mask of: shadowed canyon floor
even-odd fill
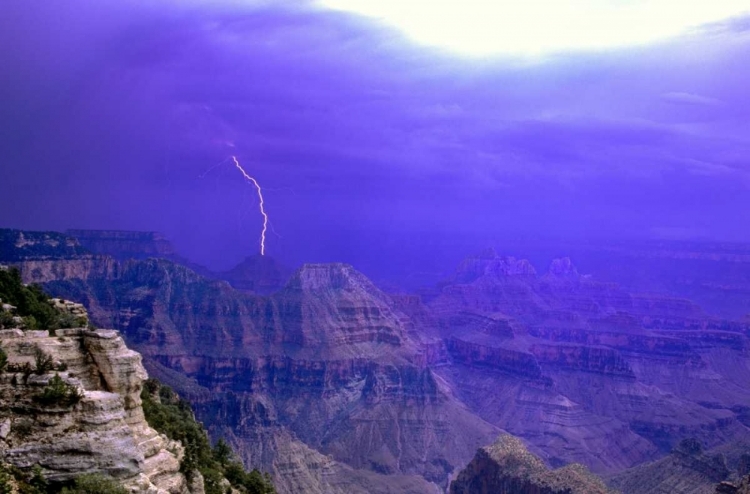
[[[89,252],[64,235],[3,231],[2,261],[19,265],[26,280],[43,283],[52,293],[84,302],[97,325],[120,329],[130,345],[142,353],[149,372],[188,396],[214,437],[225,436],[249,463],[272,471],[280,492],[439,492],[471,459],[479,447],[491,444],[502,430],[522,438],[531,451],[554,468],[577,461],[599,475],[613,475],[666,456],[684,439],[693,438],[706,448],[718,448],[747,439],[750,422],[750,366],[748,362],[748,320],[715,317],[687,299],[627,292],[618,285],[579,274],[569,259],[557,259],[543,275],[528,262],[487,251],[464,261],[449,280],[422,296],[385,294],[349,265],[303,265],[280,290],[263,297],[237,290],[225,282],[208,279],[167,259],[121,260]],[[623,492],[661,492],[640,486]]]

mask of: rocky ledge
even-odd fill
[[[98,473],[113,477],[134,492],[154,494],[203,494],[202,482],[189,482],[180,471],[180,463],[184,450],[179,442],[171,441],[148,426],[142,410],[140,394],[147,375],[138,353],[128,349],[118,332],[110,330],[62,329],[51,335],[46,331],[24,331],[12,329],[0,331],[0,344],[8,359],[0,374],[0,461],[24,470],[41,467],[43,475],[51,482],[66,483],[84,474]]]
[[[722,482],[717,486],[715,490],[716,494],[750,494],[750,476],[746,476],[737,484],[729,482]]]
[[[503,494],[522,493],[545,494],[605,494],[611,492],[602,481],[593,475],[581,464],[571,464],[555,470],[549,470],[540,459],[528,451],[520,439],[505,434],[500,436],[493,445],[480,448],[473,459],[451,484],[449,494],[475,494],[484,493]]]

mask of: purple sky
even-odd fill
[[[155,229],[166,233],[186,255],[215,267],[227,267],[256,250],[260,224],[255,192],[228,163],[199,178],[209,168],[234,153],[265,189],[267,207],[275,232],[269,235],[268,252],[288,261],[337,260],[363,263],[439,255],[424,249],[476,250],[487,243],[522,238],[703,238],[750,242],[750,18],[739,18],[708,26],[683,37],[636,48],[551,56],[530,60],[507,57],[463,58],[413,43],[395,29],[355,15],[313,8],[306,3],[243,7],[241,2],[214,3],[158,2],[160,7],[144,7],[145,2],[30,2],[10,0],[0,20],[0,226],[36,229],[95,228]]]

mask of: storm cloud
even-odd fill
[[[670,234],[750,241],[747,214],[750,209],[750,97],[750,35],[747,18],[737,18],[648,46],[532,58],[463,58],[413,43],[392,27],[349,14],[324,10],[309,3],[160,3],[158,7],[138,2],[71,2],[48,4],[11,1],[1,22],[0,141],[0,223],[4,226],[41,229],[88,228],[156,229],[168,234],[187,255],[216,267],[227,267],[256,249],[259,222],[254,193],[229,166],[203,173],[230,155],[236,155],[267,190],[267,206],[276,233],[270,236],[269,252],[293,262],[313,259],[387,263],[389,257],[417,257],[434,242],[468,249],[521,236],[584,237],[650,237]]]

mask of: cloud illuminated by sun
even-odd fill
[[[476,0],[319,0],[319,4],[326,8],[359,14],[378,19],[395,26],[419,43],[436,46],[469,55],[516,54],[540,54],[576,50],[595,50],[645,44],[679,35],[693,27],[726,19],[738,15],[750,12],[750,0]]]

